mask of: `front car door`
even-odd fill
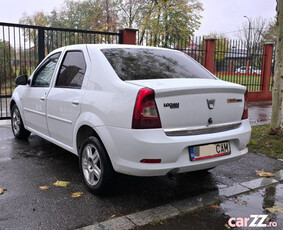
[[[58,60],[60,56],[61,52],[57,52],[57,53],[50,55],[41,65],[36,71],[33,75],[31,81],[30,86],[26,87],[25,91],[23,93],[22,99],[24,115],[26,125],[32,130],[30,131],[38,132],[44,135],[50,136],[47,128],[46,113],[46,98],[48,93],[50,89],[50,84],[56,68]]]
[[[65,53],[61,64],[59,69],[57,78],[47,97],[47,122],[49,131],[51,137],[60,142],[68,146],[72,147],[73,139],[73,132],[74,124],[80,113],[81,102],[83,96],[83,92],[82,86],[85,75],[87,68],[87,64],[88,56],[86,50],[80,47],[80,50],[76,50],[75,48],[69,48]]]

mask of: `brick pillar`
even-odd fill
[[[270,81],[271,75],[272,60],[273,50],[273,43],[265,43],[264,46],[263,57],[262,74],[262,80],[263,86],[262,91],[263,89],[264,94],[268,94],[269,92]]]
[[[204,57],[203,66],[208,69],[211,73],[214,73],[215,71],[214,52],[215,54],[215,43],[216,39],[214,38],[206,38],[204,42],[204,46],[205,48],[204,53]]]
[[[122,44],[127,44],[136,45],[136,32],[139,30],[135,29],[131,29],[127,28],[126,29],[122,29],[118,32],[120,32],[120,36],[119,43]]]

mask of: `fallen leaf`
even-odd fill
[[[267,208],[265,209],[271,213],[277,212],[282,213],[283,213],[283,208],[278,206],[274,206],[270,208]]]
[[[42,190],[46,190],[50,188],[50,186],[40,186],[39,188]]]
[[[268,223],[272,220],[271,219],[270,217],[266,217],[265,222]]]
[[[265,143],[267,147],[271,147],[272,145],[271,146],[270,142],[267,142]]]
[[[74,192],[76,193],[72,193],[72,197],[77,198],[75,197],[80,197],[83,193],[84,192]]]
[[[275,175],[273,173],[269,172],[265,172],[264,170],[260,171],[261,170],[256,170],[256,174],[261,177],[272,177]]]
[[[228,229],[230,229],[230,226],[227,224],[223,225]]]
[[[4,188],[3,190],[0,186],[0,195],[4,194]]]
[[[116,217],[116,214],[115,214],[110,217],[112,218]]]
[[[216,210],[220,208],[218,205],[211,205],[211,208]]]
[[[247,201],[235,200],[235,202],[233,203],[240,205],[247,205]]]
[[[60,181],[58,180],[54,183],[53,184],[54,186],[61,187],[65,187],[71,182],[65,181]]]
[[[258,143],[254,140],[252,141],[251,142],[252,145],[256,145]]]

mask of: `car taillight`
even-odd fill
[[[242,116],[242,120],[247,119],[248,119],[248,104],[247,99],[248,91],[246,90],[244,98],[245,102],[244,100],[244,110]]]
[[[136,101],[133,116],[132,125],[132,129],[144,129],[161,128],[161,123],[157,107],[155,101],[155,94],[153,90],[148,88],[143,88],[139,90]]]

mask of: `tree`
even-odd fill
[[[137,25],[141,32],[140,44],[144,43],[143,42],[144,38],[146,38],[146,44],[150,45],[168,47],[172,47],[177,48],[182,44],[180,43],[188,42],[189,38],[193,35],[196,29],[199,28],[200,22],[200,11],[203,11],[202,4],[197,0],[157,0],[155,1],[147,1],[142,11],[137,18]]]
[[[200,13],[203,9],[199,0],[87,0],[83,1],[65,0],[64,5],[60,10],[53,10],[50,15],[39,12],[31,16],[24,15],[20,22],[26,24],[44,26],[60,27],[74,29],[90,30],[109,31],[116,32],[118,27],[138,28],[140,32],[140,44],[144,44],[158,46],[171,47],[178,48],[181,43],[188,42],[190,37],[200,25]],[[69,39],[77,40],[74,37]],[[101,36],[100,42],[104,38]],[[146,43],[144,41],[146,37]]]
[[[277,8],[276,6],[277,14],[277,18],[276,22],[277,32],[276,49],[275,64],[274,83],[272,91],[272,113],[269,134],[274,135],[280,135],[282,134],[282,130],[281,126],[282,122],[282,105],[283,77],[282,79],[283,73],[283,67],[282,69],[283,61],[283,0],[277,0]]]
[[[264,35],[264,41],[267,42],[273,42],[274,44],[276,43],[277,27],[276,20],[272,20],[272,22],[271,20],[268,26],[268,28],[265,34]]]
[[[112,31],[116,31],[118,26],[117,3],[115,0],[87,0],[79,2],[72,0],[65,0],[62,8],[58,11],[54,9],[49,15],[42,12],[38,12],[30,16],[26,15],[26,14],[20,19],[20,23],[24,24],[42,26],[48,26],[62,28],[76,29],[89,30]]]
[[[26,14],[24,14],[22,18],[21,18],[19,22],[20,24],[24,24],[40,26],[48,26],[48,18],[46,14],[42,11],[40,11],[33,14],[34,15],[29,16]]]
[[[151,5],[155,3],[155,1],[151,0],[119,0],[117,5],[121,18],[120,23],[124,26],[128,28],[138,27],[138,20],[140,17],[143,11],[147,9],[149,5]]]
[[[266,19],[261,17],[253,18],[255,19],[246,17],[248,20],[245,21],[240,27],[237,36],[243,43],[255,44],[260,43],[264,41],[264,37],[267,32],[269,25],[271,21],[270,19]]]
[[[14,52],[12,47],[9,42],[0,40],[0,88],[1,88],[0,94],[6,92],[1,92],[3,90],[9,85],[11,87],[10,83],[14,84],[14,79],[15,75],[14,70],[13,71],[11,60],[12,62],[11,54]]]

